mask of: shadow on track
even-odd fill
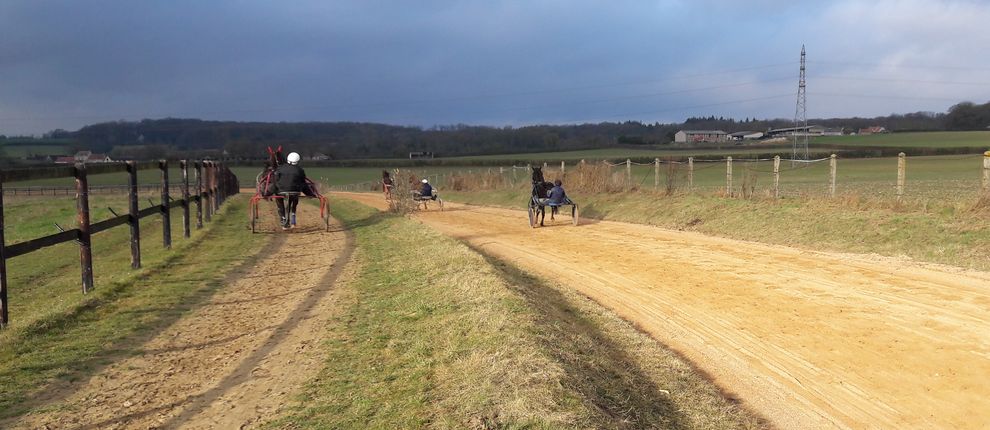
[[[543,331],[538,336],[544,348],[564,368],[566,375],[563,384],[574,391],[597,412],[600,428],[654,428],[683,429],[693,427],[669,398],[669,393],[659,388],[633,358],[608,334],[592,321],[573,303],[559,291],[540,280],[505,262],[487,255],[484,250],[462,241],[485,258],[503,280],[542,318],[536,322]]]

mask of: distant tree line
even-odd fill
[[[334,159],[379,158],[402,158],[415,151],[430,151],[442,156],[474,155],[575,150],[593,148],[672,144],[675,132],[684,129],[715,129],[727,132],[758,131],[793,126],[793,120],[746,118],[742,120],[710,116],[689,118],[683,123],[646,123],[634,121],[571,125],[539,125],[520,127],[473,126],[460,124],[427,128],[356,122],[309,122],[287,123],[214,121],[172,118],[153,120],[107,122],[85,126],[76,131],[55,130],[46,134],[48,138],[73,140],[76,146],[121,157],[138,158],[156,158],[171,155],[219,156],[238,159],[257,159],[263,157],[265,147],[281,145],[306,157],[322,154]],[[844,118],[810,119],[808,123],[833,128],[843,128],[848,132],[872,126],[882,126],[894,132],[915,131],[987,130],[990,125],[990,103],[980,104],[965,102],[952,106],[946,113],[920,112],[869,118]]]

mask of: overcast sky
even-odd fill
[[[808,45],[808,117],[871,116],[920,111],[942,111],[959,101],[990,102],[990,1],[829,1],[620,1],[268,1],[3,0],[0,4],[0,134],[38,134],[57,128],[73,130],[83,125],[108,120],[177,117],[234,120],[295,121],[366,121],[425,126],[460,123],[496,126],[633,120],[679,122],[690,116],[793,118],[801,44]]]

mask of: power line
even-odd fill
[[[816,96],[831,97],[869,98],[878,99],[905,100],[921,100],[944,101],[956,102],[960,101],[959,98],[939,97],[911,96],[880,95],[876,94],[854,94],[838,93],[816,92],[808,93]]]
[[[928,84],[947,85],[980,86],[990,86],[990,82],[966,82],[956,81],[934,80],[905,79],[901,78],[889,78],[867,77],[833,76],[821,75],[814,75],[815,79],[837,80],[854,81],[879,82],[891,82],[914,83]]]
[[[977,67],[969,66],[947,65],[902,64],[891,64],[860,62],[838,61],[818,60],[808,61],[813,64],[836,65],[849,65],[875,67],[910,69],[928,69],[949,70],[972,71],[990,71],[990,67]]]

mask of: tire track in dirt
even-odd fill
[[[122,428],[246,428],[275,417],[298,389],[321,369],[320,335],[333,307],[332,291],[339,278],[350,276],[349,262],[354,248],[353,238],[343,230],[325,233],[316,207],[299,205],[300,226],[289,232],[277,232],[270,255],[259,259],[249,272],[233,280],[207,302],[179,320],[139,348],[136,355],[112,364],[61,396],[61,400],[21,419],[13,425],[17,428],[66,428],[89,429]],[[275,233],[274,215],[264,210],[262,231]]]
[[[990,273],[878,257],[809,251],[615,222],[590,222],[572,228],[567,217],[546,228],[530,229],[523,211],[449,204],[445,212],[420,212],[414,216],[423,222],[531,272],[577,289],[682,353],[730,393],[742,399],[781,428],[944,428],[973,429],[990,427],[989,387],[984,383],[990,372]],[[348,197],[382,208],[381,195],[348,193]]]

